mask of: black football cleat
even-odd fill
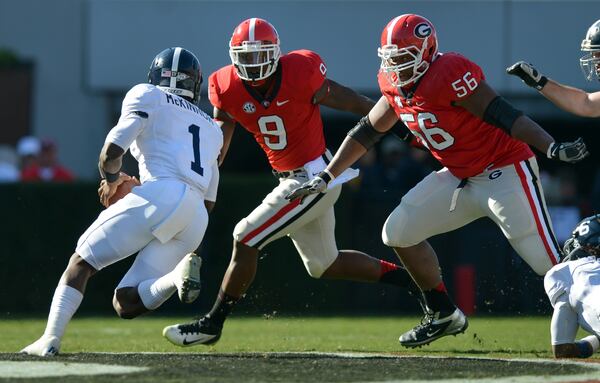
[[[399,340],[402,346],[409,348],[419,347],[430,343],[442,337],[462,333],[468,328],[468,320],[461,310],[457,308],[454,312],[447,316],[439,318],[440,312],[435,313],[429,312],[424,316],[420,324],[402,335]]]

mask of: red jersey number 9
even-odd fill
[[[278,115],[270,115],[268,116],[263,116],[258,119],[258,125],[261,133],[263,133],[265,145],[273,150],[283,150],[287,145],[287,136],[283,120]]]

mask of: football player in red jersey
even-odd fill
[[[588,93],[582,90],[561,84],[543,75],[532,65],[524,61],[520,61],[507,68],[507,72],[520,78],[528,85],[536,89],[543,95],[556,105],[565,110],[574,114],[585,117],[600,117],[600,92]],[[581,50],[586,53],[580,60],[580,65],[585,76],[588,81],[592,81],[593,79],[600,80],[600,20],[598,20],[590,26],[581,44]]]
[[[411,347],[423,345],[441,337],[462,332],[468,327],[466,317],[450,300],[442,279],[436,254],[427,241],[429,237],[459,228],[476,219],[487,216],[499,226],[515,250],[541,276],[558,262],[560,251],[554,236],[542,193],[536,160],[528,144],[552,158],[568,162],[577,162],[589,154],[583,141],[558,143],[538,125],[513,107],[487,84],[479,66],[457,53],[439,53],[436,32],[430,21],[418,15],[406,14],[393,18],[383,30],[378,54],[382,61],[378,80],[383,95],[371,111],[351,130],[332,161],[322,173],[291,193],[288,199],[297,200],[320,193],[348,167],[364,154],[398,120],[404,121],[420,145],[428,149],[444,166],[442,170],[430,174],[403,197],[400,204],[390,215],[384,225],[382,235],[384,243],[393,248],[424,294],[428,311],[422,323],[399,337],[402,346]]]
[[[405,269],[354,250],[338,250],[334,234],[335,222],[333,206],[341,191],[342,179],[327,192],[307,198],[305,202],[285,200],[285,196],[324,169],[332,156],[326,149],[319,104],[361,115],[367,114],[375,102],[325,77],[328,70],[318,54],[308,50],[298,50],[281,55],[279,37],[274,27],[264,19],[250,18],[237,26],[230,41],[230,53],[232,64],[216,71],[209,77],[209,98],[214,107],[214,116],[224,131],[224,147],[221,158],[225,156],[236,122],[252,134],[267,156],[279,184],[256,209],[238,223],[234,230],[234,244],[231,262],[223,280],[219,294],[211,311],[198,321],[165,327],[162,334],[175,345],[212,344],[218,341],[225,320],[234,305],[245,293],[254,279],[259,251],[274,240],[287,236],[291,238],[309,274],[315,278],[342,279],[358,281],[388,283],[408,288],[421,295],[417,287]],[[340,177],[346,180],[352,178],[354,172],[350,171]]]

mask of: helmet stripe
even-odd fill
[[[255,41],[255,30],[256,18],[252,18],[250,19],[249,30],[249,41]]]
[[[406,16],[404,15],[400,15],[395,18],[388,24],[387,31],[387,45],[391,45],[392,43],[392,41],[393,31],[397,23],[401,17]]]
[[[177,79],[177,75],[179,61],[180,56],[182,49],[181,47],[176,47],[175,50],[171,67],[171,71],[170,86],[172,88],[176,88]],[[174,73],[176,74],[174,77],[173,74]]]

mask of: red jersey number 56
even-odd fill
[[[428,147],[438,150],[443,150],[453,145],[455,139],[450,133],[437,126],[428,126],[426,125],[436,124],[438,121],[434,114],[427,112],[417,113],[417,121],[418,129],[421,133],[418,132],[412,129],[411,130],[420,140],[423,143]],[[409,127],[415,124],[415,116],[412,114],[400,114],[401,120]]]

